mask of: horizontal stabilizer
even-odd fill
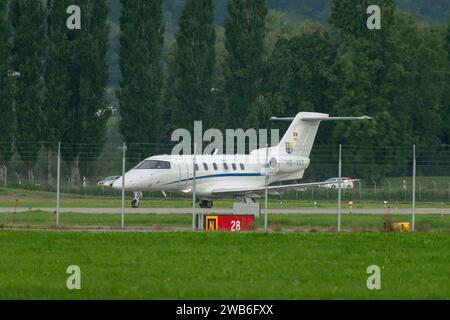
[[[368,116],[364,115],[366,116],[354,117],[317,117],[307,116],[300,119],[303,121],[338,121],[342,120],[347,121],[370,120],[372,120],[372,118]],[[275,121],[293,121],[295,117],[271,117],[270,120]]]
[[[343,121],[350,121],[367,120],[371,120],[372,118],[368,116],[362,116],[358,117],[305,117],[300,120],[305,121]]]

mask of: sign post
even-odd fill
[[[196,206],[195,208],[196,200],[196,172],[195,168],[196,160],[196,143],[194,143],[194,147],[193,162],[193,177],[192,196],[193,194],[192,203],[192,231],[195,231],[196,219]]]
[[[122,185],[121,204],[121,227],[123,230],[124,226],[125,206],[125,174],[126,154],[126,145],[124,141],[123,146],[123,150],[122,169]]]
[[[58,145],[58,149],[57,168],[57,198],[56,217],[56,224],[59,225],[60,206],[60,169],[61,151],[61,142],[59,142]]]
[[[339,148],[339,153],[338,172],[338,176],[339,174],[338,181],[338,232],[342,231],[341,230],[341,193],[342,167],[342,146],[340,143]]]
[[[265,171],[265,209],[264,226],[264,230],[267,231],[268,217],[268,177],[269,179],[268,172],[268,144],[266,144],[266,156],[264,168],[265,168],[264,173]]]

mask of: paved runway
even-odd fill
[[[125,214],[192,214],[192,208],[125,208]],[[337,214],[337,208],[283,208],[281,209],[269,209],[268,214]],[[63,213],[98,214],[121,214],[121,208],[61,208],[59,212]],[[416,214],[450,214],[450,208],[416,208]],[[352,209],[351,214],[386,214],[388,209],[382,208],[361,208],[359,209]],[[210,209],[197,209],[197,213],[212,214],[232,214],[234,209],[212,208]],[[0,213],[11,213],[15,211],[18,212],[26,212],[30,210],[26,207],[20,207],[18,208],[0,208]],[[391,214],[412,214],[412,209],[410,208],[391,208]],[[34,208],[31,210],[40,210],[48,212],[54,212],[56,208]],[[350,213],[348,208],[341,211],[344,215]],[[264,213],[264,209],[261,209],[261,213]]]

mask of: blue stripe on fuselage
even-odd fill
[[[222,177],[230,177],[237,176],[241,177],[260,176],[264,176],[264,174],[258,173],[223,173],[221,174],[217,174],[201,176],[196,177],[196,180],[201,179],[215,178]],[[185,182],[193,180],[193,178],[189,178],[185,179],[179,180],[165,184],[163,185],[168,185],[176,183]]]

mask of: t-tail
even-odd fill
[[[373,119],[369,116],[353,117],[330,117],[328,114],[312,112],[300,112],[294,117],[283,118],[273,117],[269,120],[282,121],[293,121],[278,145],[280,155],[281,154],[304,157],[309,158],[315,139],[321,121],[346,120],[354,121],[359,120],[368,120]]]

